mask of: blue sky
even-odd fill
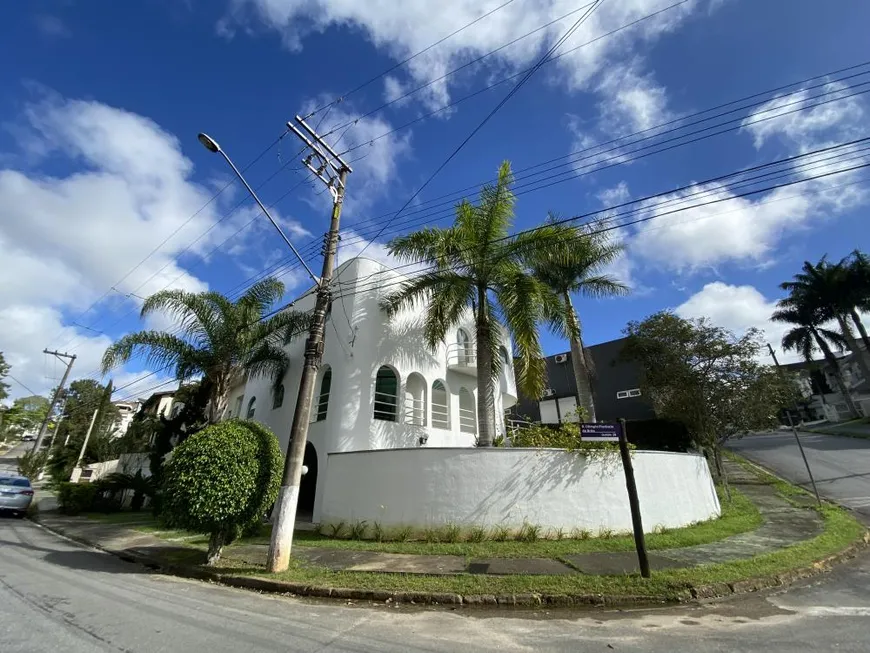
[[[291,117],[330,101],[501,4],[505,0],[384,1],[318,0],[203,0],[108,3],[42,0],[8,6],[0,30],[6,64],[0,71],[0,344],[17,378],[38,392],[50,388],[55,366],[40,353],[46,345],[79,354],[74,377],[93,372],[108,341],[138,326],[137,297],[167,286],[228,291],[287,254],[262,219],[233,235],[258,214],[236,184],[200,211],[208,199],[231,179],[222,161],[198,145],[196,132],[208,131],[241,166],[246,165],[278,137]],[[841,0],[831,7],[812,0],[663,0],[606,0],[558,53],[620,29],[543,67],[423,192],[403,220],[446,215],[424,210],[428,200],[490,179],[504,158],[520,169],[762,91],[870,60],[866,31],[870,6],[859,0]],[[867,207],[862,170],[749,198],[737,199],[617,232],[628,251],[612,271],[635,289],[628,299],[577,301],[589,344],[617,337],[627,322],[668,307],[688,316],[707,315],[728,328],[763,327],[776,344],[782,329],[766,322],[780,282],[792,275],[805,258],[842,257],[855,247],[867,248]],[[355,124],[340,141],[344,147],[358,145],[344,219],[344,257],[359,251],[378,230],[365,221],[399,208],[511,87],[506,83],[367,146],[368,140],[533,64],[580,14],[581,1],[514,0],[498,11],[312,118],[324,131],[367,113],[389,100],[568,13],[574,14]],[[855,95],[519,196],[516,227],[533,227],[551,210],[567,217],[593,211],[621,200],[661,193],[747,167],[865,136],[870,108],[858,84],[870,80],[870,74],[814,91]],[[295,170],[298,145],[288,136],[245,173],[300,245],[326,230],[328,195],[304,185],[287,194],[303,177]],[[810,101],[810,91],[735,114],[750,123],[756,110],[776,117],[777,103]],[[130,383],[143,368],[134,364],[116,374],[116,383]],[[305,280],[297,268],[284,275],[291,295]],[[707,187],[705,197],[726,200],[732,189]],[[564,351],[566,344],[546,335],[546,352]],[[365,254],[385,258],[384,247],[375,242]],[[140,385],[145,389],[163,380],[159,374]]]

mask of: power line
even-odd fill
[[[450,154],[427,179],[408,199],[395,215],[396,219],[428,185],[485,125],[520,89],[548,59],[585,21],[605,0],[596,0],[589,8],[565,33],[547,52],[539,61],[536,67],[529,71],[484,118],[471,132]],[[387,225],[385,224],[375,236],[374,241],[383,232]],[[370,245],[371,241],[362,248],[358,255],[362,254]]]
[[[506,2],[485,13],[423,49],[411,55],[405,59],[399,62],[340,96],[331,102],[321,106],[308,113],[303,119],[307,120],[325,108],[330,108],[346,99],[351,95],[368,86],[374,82],[406,64],[456,35],[514,2],[514,0],[507,0]],[[350,124],[356,124],[353,120]]]
[[[32,395],[38,395],[38,394],[10,373],[7,373],[7,376],[21,386],[26,390]]]

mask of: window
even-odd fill
[[[243,401],[243,397],[239,396],[236,400],[235,411],[234,411],[236,418],[241,418],[242,405]]]
[[[321,376],[320,392],[318,398],[315,421],[321,421],[326,419],[327,415],[330,391],[331,389],[331,369],[327,365]]]
[[[273,394],[273,404],[272,406],[273,410],[282,407],[284,399],[285,392],[285,388],[283,384],[280,384],[274,389]]]
[[[460,388],[459,395],[459,413],[460,431],[464,433],[477,434],[477,429],[475,407],[473,396],[466,388]]]
[[[374,409],[374,419],[397,422],[398,413],[397,406],[397,397],[399,385],[396,373],[390,368],[386,366],[382,366],[377,372],[375,384]]]
[[[642,393],[640,389],[636,388],[634,389],[626,390],[617,392],[617,399],[624,399],[629,398],[640,397]]]
[[[461,364],[470,364],[474,361],[470,338],[467,332],[463,329],[459,329],[457,332],[458,352],[458,362]]]
[[[408,376],[406,383],[405,398],[405,423],[417,426],[425,426],[427,422],[426,417],[427,410],[426,399],[427,384],[423,377],[417,373],[413,373]]]
[[[503,345],[499,349],[499,353],[501,358],[504,369],[509,369],[511,364],[509,355],[507,350]]]
[[[256,406],[256,397],[252,397],[249,401],[246,416],[246,420],[250,420],[254,418]]]
[[[436,380],[432,386],[432,396],[431,400],[432,406],[432,426],[436,428],[450,430],[451,428],[449,397],[446,387],[442,381]]]

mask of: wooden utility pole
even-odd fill
[[[819,507],[821,508],[821,502],[814,478],[798,433],[793,421],[790,410],[786,409],[787,420],[794,436],[801,455],[812,486]],[[767,344],[768,349],[780,376],[785,379],[782,369],[779,363],[774,350],[770,343]],[[797,404],[795,404],[795,411],[799,410]]]
[[[59,384],[53,396],[47,413],[40,427],[40,429],[32,450],[35,453],[39,451],[43,441],[53,411],[61,395],[77,355],[71,355],[54,351],[44,350],[43,354],[50,354],[60,359],[68,359],[68,363],[66,363],[66,369]]]
[[[330,227],[326,237],[322,270],[317,290],[313,317],[304,351],[304,361],[281,486],[275,508],[267,567],[270,572],[279,572],[288,569],[292,546],[307,437],[315,389],[315,384],[324,349],[324,334],[327,311],[332,300],[330,287],[339,235],[340,219],[347,177],[352,170],[327,143],[297,115],[296,120],[302,131],[291,122],[286,125],[303,141],[309,153],[302,161],[331,191],[333,199]]]
[[[619,419],[619,447],[623,465],[632,519],[634,537],[641,574],[643,578],[650,578],[650,569],[645,540],[637,490],[627,439],[625,419]]]

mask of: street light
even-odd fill
[[[319,287],[320,281],[313,273],[304,260],[265,206],[226,153],[222,150],[217,142],[205,133],[198,133],[198,139],[203,146],[209,151],[213,153],[220,153],[240,180],[287,245],[298,259],[316,285]]]

